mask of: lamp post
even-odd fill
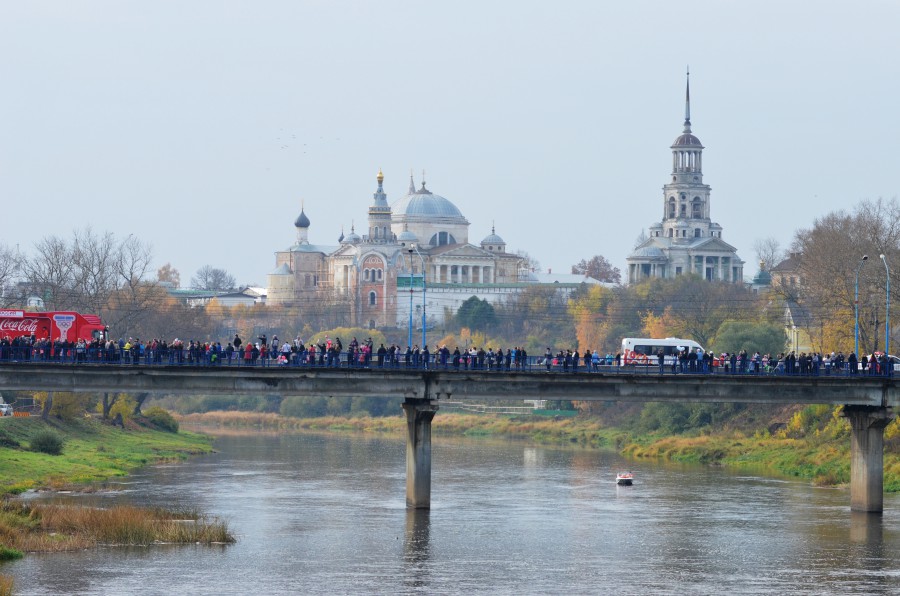
[[[408,335],[408,349],[411,349],[412,345],[413,312],[413,276],[412,255],[412,251],[410,248],[410,258],[409,281],[409,287],[410,301],[409,312]]]
[[[855,293],[855,299],[854,303],[855,307],[855,352],[854,350],[855,357],[859,358],[859,310],[858,305],[859,283],[859,273],[861,268],[868,259],[868,255],[863,255],[856,270]]]
[[[412,258],[412,252],[414,251],[420,259],[422,264],[423,290],[422,315],[422,349],[424,350],[426,343],[426,279],[425,262],[424,258],[419,251],[416,244],[412,243],[409,248],[410,258]],[[411,309],[410,314],[412,311],[412,295],[411,298]],[[411,341],[411,330],[410,332],[410,343]]]
[[[890,294],[890,275],[888,265],[886,261],[886,257],[884,254],[880,254],[880,258],[883,262],[886,270],[886,301],[885,324],[885,344],[884,348],[885,354],[889,354],[890,350],[889,348],[890,334],[889,314]]]

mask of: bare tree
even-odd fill
[[[600,255],[596,255],[589,260],[582,259],[578,264],[572,266],[572,274],[583,274],[603,282],[616,283],[621,283],[621,273],[619,269],[615,267],[604,257]]]
[[[785,252],[781,247],[779,241],[773,237],[767,237],[754,241],[753,248],[757,258],[758,263],[762,263],[767,270],[779,264],[786,256]]]
[[[533,271],[540,271],[541,266],[539,261],[524,250],[518,250],[515,255],[519,256],[522,260],[519,268],[524,268]]]
[[[42,298],[46,307],[51,310],[55,310],[69,307],[71,303],[73,282],[74,282],[73,265],[70,248],[67,242],[61,238],[53,236],[48,236],[38,241],[34,247],[34,254],[29,258],[22,259],[22,266],[23,276],[30,292]]]
[[[6,307],[15,304],[19,301],[19,297],[15,291],[14,285],[19,273],[19,261],[17,253],[5,245],[0,244],[0,306]]]
[[[236,285],[235,278],[223,269],[214,268],[208,265],[199,269],[196,274],[191,280],[191,288],[199,290],[220,291],[233,289]]]

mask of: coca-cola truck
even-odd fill
[[[47,338],[52,341],[65,341],[76,342],[79,338],[89,342],[95,339],[105,339],[107,329],[103,324],[99,316],[67,311],[41,312],[28,312],[21,310],[6,310],[0,309],[0,338],[7,337],[34,336],[36,340]]]

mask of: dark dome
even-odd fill
[[[676,138],[672,146],[673,148],[678,147],[686,147],[703,148],[703,147],[700,141],[697,137],[690,133],[685,133]]]
[[[301,208],[301,213],[295,221],[295,227],[300,228],[306,228],[310,227],[310,221]]]

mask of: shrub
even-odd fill
[[[7,561],[19,559],[23,557],[23,553],[16,549],[0,545],[0,561]]]
[[[52,455],[59,455],[62,453],[63,441],[61,437],[55,433],[49,430],[43,430],[36,434],[31,441],[31,450]]]
[[[156,426],[162,430],[173,433],[178,433],[179,429],[179,424],[169,412],[155,405],[144,412],[144,416]]]

